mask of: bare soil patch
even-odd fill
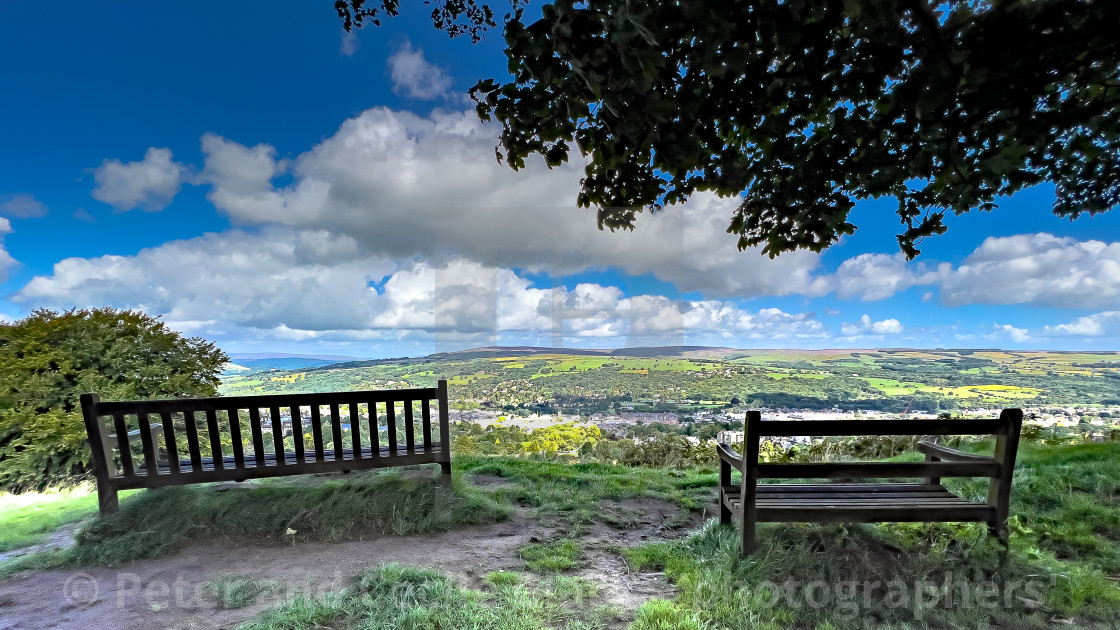
[[[84,522],[65,524],[51,534],[44,542],[6,552],[0,554],[0,564],[23,556],[41,552],[66,549],[75,544],[75,536],[84,524]]]
[[[92,628],[111,627],[177,629],[207,629],[232,628],[297,593],[323,594],[345,588],[354,576],[369,568],[391,562],[437,569],[469,588],[481,588],[488,573],[500,570],[526,571],[525,564],[518,556],[518,549],[532,539],[563,537],[564,533],[540,526],[531,516],[531,510],[520,510],[510,521],[434,534],[380,537],[376,539],[335,543],[264,544],[247,540],[218,539],[190,546],[174,556],[141,561],[113,569],[98,568],[25,572],[0,583],[0,630],[31,628]],[[654,499],[620,501],[615,507],[630,518],[624,527],[596,524],[579,541],[583,552],[580,567],[574,574],[594,581],[607,601],[628,613],[650,597],[672,597],[675,590],[662,574],[630,572],[619,550],[653,539],[681,536],[703,521],[698,514],[672,528],[665,528],[666,519],[679,518],[677,505]],[[251,577],[274,585],[243,609],[224,611],[206,589],[206,582],[230,575]]]

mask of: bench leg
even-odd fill
[[[440,462],[441,470],[441,485],[445,488],[449,489],[452,487],[451,462]]]
[[[106,479],[97,478],[97,488],[99,512],[103,518],[117,512],[119,508],[118,491]]]
[[[731,510],[726,503],[726,494],[725,489],[731,485],[731,468],[729,463],[720,458],[719,489],[718,497],[720,506],[720,524],[731,524],[732,516]]]
[[[1010,552],[1009,533],[1008,526],[1006,521],[994,521],[988,523],[989,535],[996,538],[1000,548],[1000,554],[999,563],[1001,576],[1007,564]]]
[[[930,485],[940,485],[941,481],[941,477],[929,477],[926,482]],[[926,454],[926,461],[931,463],[934,462],[940,462],[942,458]]]
[[[1006,549],[1009,547],[1009,532],[1006,520],[1001,522],[990,522],[988,525],[989,535],[996,538],[1000,545]]]
[[[741,537],[741,552],[744,557],[751,555],[757,548],[757,544],[755,528],[755,521],[743,518],[742,522]]]

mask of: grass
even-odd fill
[[[80,486],[76,488],[39,493],[30,492],[16,495],[10,494],[0,495],[0,553],[35,545],[43,542],[62,525],[80,521],[97,515],[97,498],[87,486]]]
[[[559,576],[542,581],[534,588],[518,582],[489,583],[484,591],[461,588],[453,581],[434,571],[388,564],[363,573],[344,591],[321,597],[300,596],[268,612],[244,626],[244,630],[280,630],[328,627],[337,630],[376,628],[411,630],[416,629],[470,629],[537,630],[544,628],[571,630],[598,630],[612,627],[620,614],[612,608],[596,604],[594,586],[584,580]]]
[[[543,573],[548,572],[558,572],[573,569],[579,565],[580,549],[578,542],[572,539],[563,539],[558,541],[548,542],[531,542],[518,549],[521,557],[532,571]]]
[[[737,530],[711,522],[686,540],[653,542],[623,552],[632,569],[664,571],[682,590],[675,603],[651,602],[639,610],[633,628],[741,628],[748,619],[752,628],[844,628],[856,623],[875,628],[1043,628],[1055,624],[1107,628],[1120,606],[1120,443],[1071,446],[1022,445],[1016,470],[1011,547],[1005,559],[982,525],[949,523],[922,524],[832,525],[764,524],[759,526],[760,551],[747,560],[739,558]],[[986,481],[945,481],[963,495],[978,500],[986,493]]]
[[[275,583],[259,580],[250,576],[224,576],[206,583],[206,590],[216,601],[221,609],[229,610],[242,608],[249,605],[260,594],[276,587]]]
[[[710,502],[717,475],[713,470],[699,469],[685,472],[660,469],[638,468],[598,463],[581,463],[571,464],[533,459],[463,457],[456,460],[456,469],[464,473],[491,475],[504,478],[508,483],[492,492],[494,500],[535,508],[535,514],[541,524],[550,527],[563,528],[575,536],[581,536],[593,522],[602,522],[615,527],[625,524],[625,515],[616,509],[604,508],[603,502],[649,497],[660,499],[677,505],[680,510],[674,524],[683,524],[693,511],[701,510]]]
[[[563,537],[533,542],[518,549],[530,572],[490,572],[480,589],[467,589],[432,571],[389,565],[363,573],[349,589],[320,597],[299,596],[251,621],[249,628],[587,628],[628,627],[632,630],[735,628],[827,630],[837,628],[983,628],[1106,627],[1120,609],[1120,443],[1070,445],[1021,445],[1013,490],[1011,547],[1005,558],[982,525],[956,523],[851,525],[762,524],[759,528],[760,551],[746,560],[739,557],[737,531],[711,521],[686,539],[653,542],[621,550],[631,571],[663,572],[680,591],[674,599],[651,599],[630,614],[604,607],[594,583],[563,573],[577,567],[591,540],[582,537],[594,523],[627,527],[626,500],[647,497],[674,503],[685,516],[710,504],[716,480],[712,470],[673,471],[592,464],[566,464],[538,459],[458,458],[454,491],[448,496],[433,479],[416,478],[398,471],[337,477],[278,480],[253,489],[224,492],[197,486],[139,493],[125,502],[120,513],[86,528],[77,547],[67,552],[28,557],[23,566],[114,566],[132,559],[166,554],[200,537],[233,536],[334,540],[386,533],[429,531],[503,518],[517,505],[530,509],[540,524],[558,529]],[[256,587],[246,576],[232,576],[214,587],[223,606],[251,601]],[[982,501],[988,489],[986,480],[944,480],[965,498]],[[499,475],[506,482],[483,489],[464,482],[467,474]],[[964,448],[990,453],[991,443],[965,443]]]
[[[355,473],[339,478],[298,477],[272,480],[257,487],[220,492],[209,486],[197,485],[143,491],[122,504],[120,512],[95,521],[79,532],[76,545],[66,551],[34,554],[0,565],[0,578],[20,570],[64,566],[116,567],[131,561],[174,553],[192,541],[223,536],[290,541],[316,540],[331,541],[383,535],[443,531],[459,525],[507,519],[512,510],[494,501],[487,493],[458,482],[451,491],[443,489],[436,478],[411,476],[397,470]]]

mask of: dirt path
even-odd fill
[[[192,545],[174,556],[136,562],[117,569],[60,570],[28,572],[0,582],[0,630],[34,628],[132,628],[205,629],[232,628],[298,592],[322,594],[343,589],[355,575],[371,567],[390,562],[434,568],[454,578],[465,587],[479,588],[489,571],[526,569],[516,550],[532,538],[545,539],[561,533],[540,526],[526,509],[509,521],[485,526],[468,527],[440,534],[382,537],[378,539],[337,543],[306,542],[293,545],[272,545],[223,539]],[[599,583],[603,598],[623,610],[631,610],[652,596],[672,597],[674,590],[662,575],[630,573],[617,549],[657,538],[673,537],[684,533],[689,527],[664,532],[663,525],[677,508],[670,504],[652,499],[625,503],[635,517],[623,530],[597,525],[580,541],[584,554],[576,574]],[[248,576],[277,583],[276,589],[260,594],[250,606],[237,610],[220,610],[206,591],[205,583],[227,575]]]

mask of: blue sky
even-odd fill
[[[866,201],[853,214],[860,231],[820,255],[801,251],[771,260],[755,251],[738,252],[725,229],[735,201],[701,195],[655,216],[641,215],[634,233],[599,233],[592,212],[573,207],[580,172],[534,164],[517,174],[493,162],[496,131],[478,121],[464,95],[476,79],[505,72],[498,32],[478,46],[435,32],[418,6],[379,28],[344,37],[328,2],[245,2],[234,12],[224,3],[79,3],[45,15],[38,3],[16,0],[0,5],[0,319],[15,320],[34,309],[103,306],[143,309],[187,334],[205,336],[231,352],[303,352],[375,357],[423,354],[481,345],[519,344],[591,347],[696,344],[751,348],[964,347],[1117,350],[1120,342],[1120,212],[1070,222],[1051,215],[1052,189],[1040,186],[1004,200],[996,212],[950,218],[948,234],[926,241],[918,261],[906,263],[898,253],[892,201]]]

